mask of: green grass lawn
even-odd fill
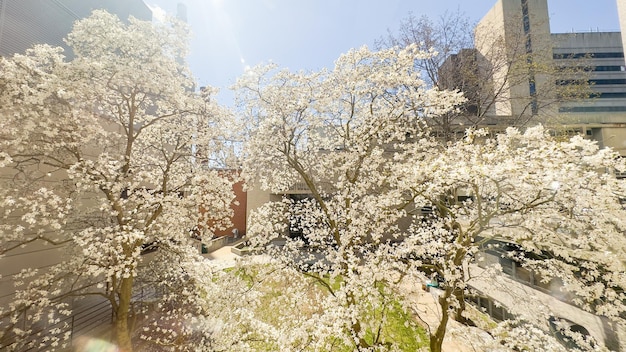
[[[336,291],[341,289],[342,279],[338,277],[331,281],[327,278],[315,277],[315,274],[307,274],[297,278],[286,278],[281,275],[268,274],[266,268],[257,267],[236,271],[238,275],[262,292],[256,313],[258,318],[271,325],[277,326],[287,319],[295,320],[311,318],[315,314],[324,314],[323,309],[320,304],[320,300],[331,294],[330,290]],[[366,333],[365,340],[372,345],[376,341],[384,345],[394,344],[401,351],[417,351],[429,345],[428,334],[410,313],[404,311],[399,301],[392,299],[387,299],[384,306],[368,307],[363,312],[363,320],[371,323],[365,329]],[[299,285],[306,296],[301,302],[309,302],[297,306],[290,304],[291,300],[286,296],[289,285]],[[328,341],[329,351],[353,351],[355,346],[350,346],[345,343],[340,330],[336,338],[332,338]],[[278,349],[271,342],[259,341],[256,345],[259,351],[272,351]],[[299,341],[302,351],[308,351],[307,345],[310,341]],[[309,339],[315,339],[317,336],[310,336]]]

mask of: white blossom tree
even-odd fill
[[[191,75],[185,64],[187,28],[177,21],[155,24],[130,18],[126,23],[103,11],[95,11],[90,17],[77,22],[66,40],[75,56],[65,61],[62,49],[43,45],[35,46],[24,55],[0,59],[0,157],[5,182],[1,189],[2,224],[0,228],[0,254],[6,254],[24,244],[41,241],[67,246],[63,261],[44,272],[26,269],[15,282],[17,292],[9,307],[1,307],[0,314],[4,335],[0,340],[2,347],[19,348],[24,337],[37,333],[37,326],[55,326],[56,331],[40,330],[42,346],[49,350],[62,345],[69,334],[56,324],[62,316],[71,314],[70,299],[79,296],[99,296],[109,301],[113,310],[115,342],[125,351],[132,351],[133,321],[141,312],[136,310],[133,295],[140,280],[162,290],[164,297],[174,303],[174,293],[186,292],[186,281],[193,288],[192,271],[184,269],[202,259],[192,245],[191,230],[201,228],[203,238],[210,237],[213,230],[228,225],[233,194],[229,177],[209,168],[219,163],[211,158],[218,154],[230,116],[210,99],[210,88],[196,94]],[[151,249],[158,249],[149,260],[141,253]],[[142,271],[159,273],[159,281],[151,280],[155,275],[144,275]]]
[[[465,140],[444,145],[431,138],[422,120],[453,111],[454,106],[465,101],[458,93],[426,88],[413,62],[431,55],[410,47],[372,52],[364,47],[339,57],[333,70],[310,73],[292,73],[269,65],[247,72],[236,85],[250,131],[245,150],[244,172],[250,184],[274,194],[286,194],[281,201],[266,203],[250,219],[248,231],[253,245],[269,254],[281,265],[294,269],[325,287],[329,296],[312,318],[327,329],[310,330],[311,324],[290,325],[288,335],[315,336],[316,344],[306,345],[312,350],[328,350],[338,340],[347,349],[366,350],[398,349],[397,342],[378,334],[395,301],[418,316],[421,312],[405,286],[418,285],[426,273],[438,274],[445,282],[437,302],[442,312],[438,323],[428,327],[431,351],[441,351],[451,316],[464,322],[465,298],[495,275],[500,264],[477,266],[479,254],[496,240],[516,248],[501,255],[516,259],[520,266],[537,273],[543,282],[562,280],[564,284],[560,289],[571,293],[571,301],[582,309],[610,318],[619,325],[624,311],[624,211],[618,200],[624,196],[624,185],[609,171],[624,168],[611,150],[599,150],[594,143],[577,137],[569,141],[553,141],[541,127],[522,133],[512,129],[496,139],[488,138],[485,132],[469,130]],[[563,348],[544,328],[550,310],[539,316],[519,308],[518,322],[532,325],[542,336],[524,334],[519,326],[508,329],[508,335],[493,329],[493,343],[501,348]],[[514,301],[519,307],[531,305],[527,297],[515,296]],[[288,196],[304,188],[308,196]]]
[[[431,338],[440,343],[445,334],[446,322],[453,313],[460,321],[465,308],[465,295],[474,293],[473,288],[492,291],[495,297],[513,302],[506,308],[519,318],[536,326],[544,326],[553,313],[546,303],[521,294],[511,287],[502,288],[497,270],[502,268],[500,263],[481,263],[477,260],[487,250],[500,249],[499,255],[534,276],[537,285],[550,288],[551,293],[564,297],[578,308],[609,319],[614,323],[613,329],[623,329],[626,296],[624,296],[626,247],[624,243],[625,211],[620,201],[625,195],[626,185],[615,177],[614,170],[623,170],[624,165],[616,153],[608,149],[599,150],[596,143],[577,136],[568,141],[554,141],[540,125],[523,133],[511,128],[496,138],[484,138],[484,131],[468,131],[465,139],[408,167],[399,165],[397,172],[403,172],[405,185],[399,188],[409,189],[414,203],[432,206],[434,213],[422,221],[413,223],[406,239],[399,247],[411,264],[438,274],[445,283],[442,294],[438,298],[443,318]],[[532,343],[528,335],[522,335],[522,342],[508,342],[518,347]],[[458,192],[470,195],[465,201],[459,201]],[[478,270],[477,264],[486,267],[487,271]],[[537,345],[535,349],[545,349],[545,345]],[[515,334],[506,337],[511,341]]]
[[[246,73],[238,83],[251,129],[244,158],[244,170],[250,183],[274,193],[286,193],[298,183],[304,183],[311,198],[296,201],[288,200],[265,205],[250,222],[248,233],[256,237],[251,241],[270,250],[274,257],[314,279],[327,289],[332,299],[327,300],[321,320],[332,325],[318,340],[320,349],[329,348],[328,343],[340,339],[345,346],[358,349],[383,348],[394,341],[384,341],[377,332],[394,299],[393,286],[400,278],[386,267],[392,246],[387,243],[400,238],[405,199],[402,189],[391,187],[400,176],[392,170],[395,163],[408,163],[405,143],[413,139],[435,146],[423,135],[420,117],[449,111],[464,98],[457,93],[426,89],[413,64],[416,58],[430,55],[410,47],[399,51],[393,50],[373,52],[365,48],[351,51],[338,59],[333,70],[314,73],[291,73],[285,70],[274,72],[275,66],[261,67]],[[284,238],[286,245],[272,249],[273,240]],[[289,228],[302,233],[300,237],[288,238]],[[371,310],[382,311],[381,315],[368,314]]]

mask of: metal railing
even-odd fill
[[[18,347],[12,350],[21,352],[34,351],[45,351],[50,350],[54,341],[59,341],[58,349],[63,344],[67,344],[68,349],[76,338],[89,334],[102,335],[106,332],[98,329],[109,331],[113,322],[113,312],[109,301],[103,298],[102,300],[73,310],[71,315],[60,320],[56,323],[34,329],[26,336],[18,336],[12,333],[2,337],[0,346],[0,350],[8,349],[12,345],[17,343]],[[162,292],[155,288],[150,286],[143,286],[136,289],[132,299],[135,302],[144,302],[161,296]]]

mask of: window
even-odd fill
[[[530,271],[520,266],[516,266],[515,271],[516,278],[521,281],[527,284],[531,284],[532,282],[532,275]]]
[[[530,33],[530,24],[529,15],[528,4],[528,0],[522,0],[521,5],[522,5],[523,25],[525,35]]]
[[[579,106],[575,107],[560,107],[558,112],[565,113],[577,113],[600,112],[626,112],[626,106]]]
[[[589,83],[597,85],[626,85],[626,79],[592,79],[587,82]],[[563,85],[581,84],[583,80],[568,79],[570,80],[557,80],[556,83],[558,85],[565,86]]]
[[[603,66],[596,66],[592,68],[594,70],[592,71],[605,72],[618,72],[623,71],[623,66],[610,66],[607,65]]]
[[[626,98],[626,92],[610,92],[608,93],[602,93],[596,94],[597,97],[603,99],[609,99],[622,98]]]
[[[497,321],[502,321],[506,319],[506,311],[503,306],[498,306],[494,303],[495,304],[492,304],[491,314],[490,314],[493,319]]]
[[[514,265],[514,261],[508,258],[504,257],[500,258],[500,264],[502,267],[503,272],[509,275],[513,275],[514,273],[514,268],[513,270]]]
[[[567,53],[553,54],[553,59],[577,59],[586,57],[599,59],[604,58],[624,58],[624,52],[605,52],[603,53]]]

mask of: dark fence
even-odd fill
[[[96,336],[103,335],[108,332],[113,321],[113,312],[109,301],[103,298],[99,299],[93,297],[88,300],[80,302],[73,310],[72,314],[56,323],[33,328],[31,333],[24,337],[17,336],[13,333],[3,336],[0,342],[0,351],[9,350],[13,350],[18,352],[37,351],[47,351],[53,348],[63,350],[62,345],[66,343],[68,349],[74,340],[79,337],[92,334]],[[146,286],[135,289],[132,300],[135,302],[143,302],[152,300],[160,296],[163,293],[153,287]],[[53,346],[54,341],[58,341],[58,346]],[[10,348],[14,343],[17,348]]]

